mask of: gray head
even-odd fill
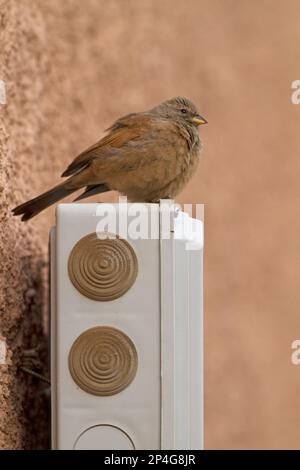
[[[186,98],[182,97],[176,97],[163,102],[159,105],[152,109],[151,112],[157,113],[161,115],[162,117],[172,119],[186,123],[187,124],[197,126],[207,123],[206,119],[201,116],[192,102]]]

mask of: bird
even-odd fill
[[[42,194],[16,207],[12,211],[14,216],[21,216],[21,221],[27,221],[48,207],[76,191],[84,188],[83,192],[73,201],[78,201],[84,198],[109,191],[115,190],[125,196],[132,202],[157,202],[162,199],[172,199],[182,190],[196,170],[202,146],[197,127],[208,122],[200,115],[195,105],[189,99],[179,96],[167,100],[147,111],[131,113],[119,118],[105,131],[106,135],[75,158],[61,175],[66,180]]]

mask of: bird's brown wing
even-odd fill
[[[116,121],[111,127],[106,130],[110,132],[107,135],[90,147],[77,156],[62,174],[63,177],[71,176],[90,164],[93,159],[107,156],[110,154],[109,149],[114,148],[119,148],[128,142],[136,139],[142,136],[150,128],[154,118],[152,116],[145,114],[137,114],[130,114]]]

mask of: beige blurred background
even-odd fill
[[[183,95],[192,99],[210,123],[200,129],[204,145],[203,157],[197,174],[179,198],[179,202],[205,203],[206,249],[205,253],[206,383],[205,389],[206,449],[300,448],[300,366],[291,365],[291,342],[300,337],[300,219],[298,215],[300,196],[300,107],[291,103],[291,82],[300,78],[300,3],[296,0],[277,1],[267,0],[85,0],[44,1],[32,0],[0,0],[0,79],[5,80],[7,88],[7,106],[0,106],[0,191],[1,202],[0,251],[0,337],[8,343],[9,364],[0,366],[0,448],[45,448],[47,444],[47,391],[43,384],[20,372],[25,350],[40,346],[46,372],[45,316],[48,232],[53,222],[53,208],[26,225],[10,216],[9,209],[55,183],[68,162],[80,151],[95,141],[115,118],[126,113],[145,109],[175,95]]]

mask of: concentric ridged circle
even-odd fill
[[[125,240],[118,238],[108,238],[108,234],[104,234],[100,239],[95,232],[84,237],[78,241],[72,250],[69,258],[68,267],[69,276],[73,284],[77,290],[87,297],[99,301],[108,301],[118,298],[128,291],[135,281],[137,274],[138,264],[136,255],[130,244]]]
[[[69,369],[75,383],[82,389],[91,394],[99,396],[109,396],[118,393],[127,387],[132,381],[136,375],[138,361],[136,349],[131,339],[121,331],[111,327],[103,326],[89,329],[80,335],[73,344],[69,354]]]

